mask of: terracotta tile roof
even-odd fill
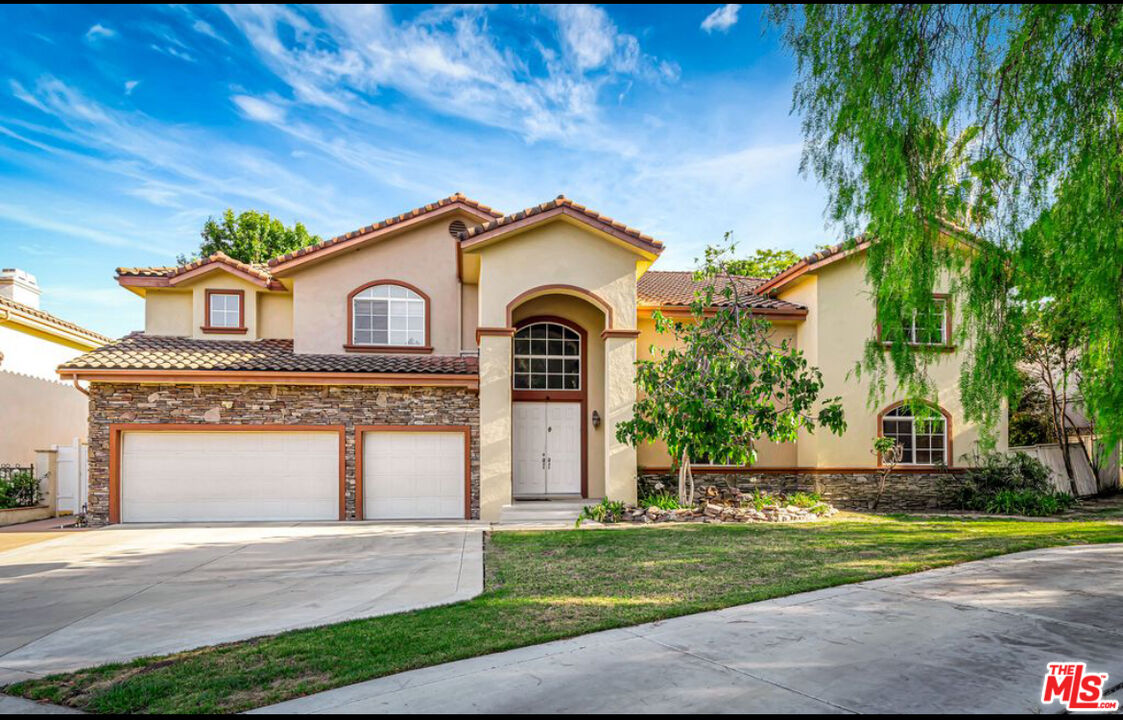
[[[100,334],[68,321],[62,319],[50,313],[4,297],[0,297],[0,310],[7,310],[30,317],[46,324],[54,326],[81,336],[96,344],[102,344],[112,342],[112,338]]]
[[[648,271],[637,280],[637,297],[639,306],[689,306],[693,301],[695,292],[703,290],[706,284],[694,280],[692,271]],[[755,292],[756,288],[766,281],[761,278],[738,277],[734,279],[742,295],[741,298],[747,307],[771,310],[795,312],[806,310],[803,306],[772,298]],[[728,306],[729,301],[723,296],[715,297],[714,307]],[[717,288],[720,293],[728,281],[724,279],[718,279]]]
[[[811,270],[826,264],[832,263],[847,256],[853,251],[864,250],[869,244],[869,240],[865,235],[824,248],[801,259],[770,278],[762,282],[757,291],[763,293],[772,293],[784,285]]]
[[[268,282],[274,280],[267,265],[246,263],[235,259],[221,252],[217,252],[205,258],[201,258],[180,266],[134,267],[117,267],[117,277],[163,277],[171,280],[176,277],[213,263],[219,263],[237,269],[261,280]]]
[[[166,336],[152,336],[137,332],[61,365],[59,370],[195,370],[261,372],[313,372],[387,374],[435,374],[474,375],[478,373],[477,357],[379,354],[294,354],[292,340],[225,341]]]
[[[501,213],[460,193],[456,193],[450,196],[399,215],[378,222],[304,248],[274,258],[269,261],[268,265],[272,267],[296,258],[313,253],[336,244],[383,229],[453,204],[462,204],[498,218],[503,217]]]
[[[167,277],[178,268],[176,266],[153,266],[149,267],[119,267],[115,270],[118,276],[129,277]]]
[[[568,208],[595,221],[599,222],[622,234],[647,246],[656,253],[661,252],[664,246],[661,242],[637,230],[560,195],[555,199],[469,228],[460,234],[462,242],[466,243],[484,234],[519,221],[559,208]]]

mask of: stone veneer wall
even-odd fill
[[[826,501],[839,508],[866,510],[876,493],[879,476],[878,471],[774,471],[760,469],[746,471],[694,472],[695,487],[713,485],[720,487],[735,487],[748,494],[757,489],[772,493],[819,492]],[[878,510],[902,510],[913,511],[937,509],[946,506],[949,495],[960,482],[960,472],[917,471],[893,472],[889,477]],[[654,491],[656,483],[662,483],[667,490],[675,491],[678,482],[677,473],[641,469],[639,473],[639,492],[641,496]]]
[[[196,423],[203,427],[209,424],[244,424],[345,425],[345,497],[347,519],[355,518],[355,425],[454,425],[471,426],[471,517],[479,518],[479,404],[477,392],[463,388],[441,387],[393,387],[334,385],[327,386],[295,385],[157,385],[92,383],[89,388],[89,483],[88,516],[91,524],[107,524],[109,516],[109,451],[110,423]]]

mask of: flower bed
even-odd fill
[[[664,522],[741,523],[758,522],[801,522],[814,521],[837,514],[837,509],[824,501],[816,494],[800,492],[788,495],[761,493],[743,493],[735,488],[721,488],[711,486],[701,488],[695,507],[666,507],[667,494],[659,495],[660,504],[642,500],[635,506],[627,506],[619,519],[628,522],[641,523]]]

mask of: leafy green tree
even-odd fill
[[[309,234],[303,224],[298,222],[291,228],[266,213],[248,210],[236,216],[231,208],[223,213],[221,222],[209,217],[201,233],[202,241],[194,257],[207,257],[217,252],[221,252],[237,260],[248,263],[263,263],[272,258],[320,242],[319,236]],[[192,259],[181,255],[176,259],[182,264]]]
[[[812,431],[820,425],[840,435],[846,427],[839,398],[819,399],[823,384],[820,373],[786,340],[777,345],[770,340],[771,323],[748,310],[740,294],[744,290],[730,280],[728,248],[707,248],[704,264],[695,279],[709,282],[691,304],[692,319],[675,323],[656,311],[654,315],[657,331],[674,334],[675,342],[666,347],[654,348],[655,359],[636,362],[639,395],[633,419],[617,424],[616,438],[631,444],[659,439],[665,442],[679,472],[679,501],[686,505],[693,502],[691,459],[704,456],[732,464],[751,465],[757,460],[755,442],[763,437],[778,442],[794,442],[801,427]],[[709,312],[718,296],[728,301],[715,312]]]
[[[941,274],[959,278],[954,287],[958,344],[967,352],[959,385],[966,414],[992,436],[1003,398],[1017,400],[1028,313],[1045,301],[1079,326],[1077,365],[1083,398],[1099,432],[1113,441],[1123,437],[1123,10],[1119,5],[1030,4],[773,5],[769,13],[798,62],[794,106],[802,117],[805,140],[803,166],[829,188],[828,217],[850,238],[860,231],[872,240],[866,266],[882,328],[926,308]],[[933,397],[928,371],[939,354],[895,342],[891,352],[865,358],[878,387],[893,376],[909,397]]]
[[[801,257],[792,250],[760,248],[755,251],[751,257],[743,259],[730,260],[726,266],[730,274],[758,278],[770,278],[799,261]]]

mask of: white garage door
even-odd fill
[[[364,518],[369,519],[465,518],[465,435],[460,432],[434,432],[364,432],[363,437],[363,472]]]
[[[227,521],[269,520],[334,520],[339,518],[339,435],[331,432],[218,431],[214,432],[125,432],[122,439],[120,483],[122,522]]]

